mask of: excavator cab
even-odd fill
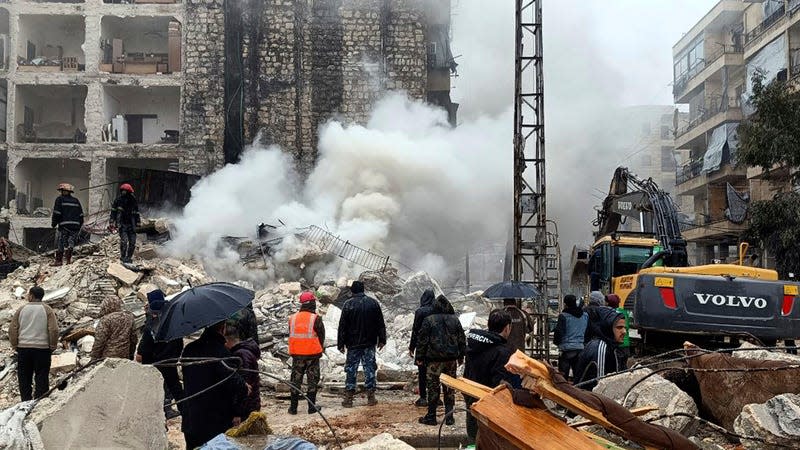
[[[635,236],[622,236],[616,235],[602,237],[592,248],[588,266],[590,281],[590,290],[596,290],[606,293],[617,293],[623,301],[627,294],[633,286],[634,276],[659,248],[659,241],[655,239]]]

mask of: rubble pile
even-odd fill
[[[743,436],[750,436],[759,437],[766,440],[766,444],[759,441],[743,439],[742,444],[747,449],[796,448],[800,442],[800,395],[794,394],[782,394],[772,398],[763,404],[749,404],[744,407],[741,413],[734,422],[734,428],[737,433]]]

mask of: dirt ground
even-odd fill
[[[378,391],[377,396],[379,404],[373,407],[366,406],[366,395],[356,396],[354,408],[342,408],[341,396],[324,392],[319,395],[318,402],[322,407],[322,412],[329,421],[341,444],[345,446],[363,442],[385,431],[417,448],[437,448],[439,427],[418,424],[417,418],[425,414],[425,409],[414,407],[415,395],[404,391]],[[301,405],[296,416],[289,415],[287,411],[289,403],[287,395],[267,395],[262,398],[262,410],[268,418],[269,424],[276,435],[301,437],[323,448],[337,449],[336,441],[327,425],[318,414],[307,415],[305,403]],[[457,396],[455,425],[442,427],[442,448],[456,448],[466,443],[465,413],[457,410],[464,407],[463,398]],[[183,436],[180,432],[180,418],[169,421],[168,436],[171,450],[185,450]],[[252,437],[236,440],[244,449],[263,450],[268,438],[264,436]],[[439,415],[443,414],[443,408],[439,407]]]

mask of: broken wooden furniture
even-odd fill
[[[688,439],[676,431],[657,425],[644,422],[614,400],[598,394],[582,390],[572,385],[554,368],[542,362],[532,359],[518,350],[510,359],[506,366],[507,371],[523,376],[523,386],[545,399],[552,401],[606,429],[606,430],[649,449],[695,450],[699,448]]]

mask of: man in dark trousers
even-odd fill
[[[420,306],[415,312],[414,320],[412,330],[409,347],[409,354],[411,358],[416,360],[415,356],[415,352],[418,342],[419,331],[425,318],[433,314],[433,305],[435,297],[433,289],[426,289],[423,293],[420,299]],[[418,375],[419,397],[415,402],[415,406],[422,407],[427,406],[426,384],[427,386],[426,365],[418,365]]]
[[[565,295],[564,300],[565,309],[559,314],[554,332],[553,343],[559,347],[560,353],[558,361],[558,368],[565,378],[569,378],[571,371],[574,378],[577,374],[576,365],[580,354],[584,347],[584,337],[588,324],[588,315],[577,303],[577,298],[573,295]]]
[[[507,338],[511,331],[512,320],[509,314],[503,310],[494,310],[489,314],[488,325],[488,330],[471,329],[467,335],[467,346],[464,373],[464,377],[468,379],[492,388],[496,387],[504,381],[508,382],[517,388],[521,387],[521,380],[519,376],[508,372],[505,366],[513,352],[506,344]],[[465,395],[464,397],[467,409],[466,422],[468,436],[474,443],[478,428],[476,419],[470,414],[469,407],[477,400]]]
[[[186,365],[182,368],[186,400],[183,407],[182,429],[188,450],[199,447],[219,434],[223,433],[233,426],[233,421],[237,413],[237,406],[251,391],[239,373],[234,373],[221,362]],[[226,358],[227,367],[236,367],[235,357],[225,348],[226,321],[222,321],[205,329],[200,338],[186,346],[182,357],[190,361],[195,358]]]
[[[164,293],[158,289],[147,293],[147,299],[146,320],[141,339],[138,345],[135,358],[137,362],[144,364],[156,364],[162,361],[175,360],[180,357],[183,350],[183,339],[177,339],[167,342],[155,342],[154,337],[158,329],[161,312],[166,305]],[[183,387],[178,375],[177,367],[171,365],[160,366],[156,365],[157,370],[161,373],[164,380],[165,404],[164,409],[166,418],[169,419],[181,415],[170,406],[173,401],[181,400],[184,396]],[[182,404],[178,404],[178,409],[181,410]]]
[[[445,296],[439,295],[434,302],[433,313],[424,320],[420,330],[417,351],[418,364],[427,364],[427,414],[419,419],[419,423],[430,425],[437,425],[436,411],[440,397],[440,387],[444,392],[445,424],[452,426],[455,422],[452,414],[455,401],[455,394],[453,389],[440,384],[439,378],[442,373],[455,377],[457,366],[463,363],[466,350],[466,337],[458,317],[455,313],[452,306]]]
[[[79,200],[71,195],[75,190],[71,184],[65,183],[61,183],[57,189],[61,195],[57,197],[54,204],[51,222],[51,226],[57,229],[59,237],[55,260],[52,266],[61,266],[66,259],[66,264],[70,264],[72,259],[73,249],[79,236],[84,220],[83,210]]]
[[[297,409],[304,375],[307,382],[308,414],[316,413],[316,400],[317,390],[320,379],[320,359],[324,351],[325,329],[322,318],[316,314],[316,297],[312,292],[306,291],[299,295],[300,311],[291,315],[289,319],[289,353],[292,358],[291,384],[298,390],[291,390],[290,406],[288,412],[293,415],[297,414]]]
[[[138,208],[138,203],[134,195],[134,190],[130,184],[126,183],[120,186],[120,195],[114,202],[111,209],[110,226],[113,229],[117,229],[120,237],[120,258],[123,263],[131,263],[136,243],[136,229],[140,223],[140,218]]]
[[[49,375],[52,351],[57,347],[59,330],[56,315],[50,307],[42,302],[44,291],[41,287],[35,286],[28,291],[28,303],[17,310],[12,317],[8,332],[9,339],[11,346],[17,353],[18,367],[17,371],[20,395],[23,402],[40,397],[49,390]],[[32,394],[32,383],[35,378],[35,392]]]
[[[580,354],[577,364],[577,372],[575,376],[576,384],[583,383],[580,387],[586,390],[591,390],[598,384],[596,379],[624,369],[625,355],[620,346],[624,339],[626,330],[624,315],[611,308],[601,306],[598,310],[598,320],[597,333]]]
[[[226,348],[234,355],[241,359],[241,368],[247,370],[240,372],[248,386],[250,391],[247,397],[238,402],[238,409],[234,421],[234,425],[238,425],[242,421],[246,420],[252,412],[260,411],[261,407],[260,394],[260,377],[258,363],[261,355],[261,351],[257,342],[253,338],[242,339],[242,335],[247,334],[247,330],[239,327],[244,323],[240,321],[228,319],[226,326]]]
[[[507,298],[503,300],[504,309],[510,316],[512,320],[512,326],[510,334],[507,339],[507,346],[514,351],[519,350],[525,352],[527,335],[533,331],[533,324],[529,314],[519,308],[517,299]]]
[[[338,329],[337,348],[342,353],[346,352],[346,391],[342,406],[347,408],[352,407],[356,386],[356,377],[359,364],[363,366],[369,407],[378,404],[375,397],[377,364],[375,359],[376,347],[381,350],[386,343],[386,330],[383,314],[380,306],[374,298],[367,296],[364,292],[364,284],[360,281],[354,281],[351,286],[352,297],[345,302],[342,308]]]

